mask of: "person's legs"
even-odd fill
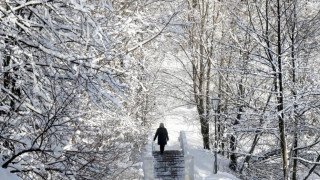
[[[164,146],[166,145],[160,145],[160,151],[162,155],[164,151]]]

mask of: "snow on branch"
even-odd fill
[[[300,157],[293,157],[293,159],[297,159],[301,161],[305,162],[309,164],[320,165],[320,162],[316,162],[307,160]]]
[[[159,32],[149,39],[144,41],[145,42],[140,43],[136,46],[128,50],[128,54],[129,53],[135,50],[140,47],[141,47],[146,44],[158,37],[167,27],[170,23],[173,18],[178,14],[178,12],[174,12],[176,13],[173,13],[166,24],[165,25]]]

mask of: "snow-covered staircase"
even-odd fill
[[[162,154],[158,151],[154,151],[154,146],[152,132],[149,132],[148,137],[148,142],[146,146],[146,153],[143,159],[144,180],[194,180],[194,161],[193,156],[189,155],[188,147],[185,132],[180,131],[179,141],[180,146],[179,150],[167,150]]]
[[[161,155],[159,151],[153,151],[153,154],[155,162],[154,164],[155,176],[156,179],[167,180],[180,180],[184,179],[184,155],[182,151],[174,150],[170,150],[172,151],[166,151],[162,154]]]

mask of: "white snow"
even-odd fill
[[[160,122],[163,122],[168,131],[169,136],[169,140],[167,146],[165,146],[165,150],[176,150],[180,149],[178,140],[180,131],[186,131],[187,142],[189,147],[189,151],[190,155],[194,157],[195,179],[198,180],[240,180],[229,172],[232,172],[228,167],[229,162],[228,159],[218,155],[218,174],[213,174],[213,169],[214,155],[209,151],[203,149],[203,143],[200,131],[200,124],[195,109],[189,109],[184,107],[180,107],[166,113],[167,115],[157,122],[154,125],[152,129],[153,135],[158,127]],[[155,150],[159,151],[159,146],[155,145]]]
[[[20,178],[14,174],[10,173],[9,170],[5,169],[4,169],[0,167],[0,179],[3,180],[21,180],[21,178]]]

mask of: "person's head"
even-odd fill
[[[161,122],[159,127],[161,128],[164,128],[164,124],[162,123]]]

